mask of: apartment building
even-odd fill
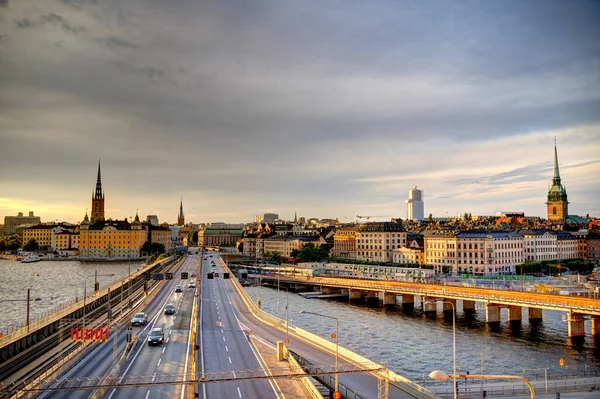
[[[331,251],[331,256],[339,258],[350,258],[355,259],[357,256],[357,236],[359,232],[359,226],[349,226],[340,228],[335,232],[334,236],[334,240],[333,247]]]
[[[356,259],[362,260],[386,262],[392,262],[393,258],[392,251],[405,245],[407,234],[404,230],[402,225],[398,223],[386,222],[373,222],[359,225],[359,230],[356,236],[357,253]]]
[[[559,259],[558,250],[557,235],[553,232],[549,230],[539,229],[533,229],[531,230],[523,230],[519,232],[519,235],[523,236],[524,240],[525,258],[525,262],[537,262],[545,260],[555,260]]]
[[[417,234],[407,233],[406,245],[392,250],[392,262],[399,264],[424,264],[425,262],[424,240],[423,235]]]

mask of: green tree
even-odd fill
[[[151,246],[151,250],[152,254],[160,254],[158,255],[165,253],[165,248],[163,244],[157,243],[152,243]]]
[[[315,246],[314,243],[308,243],[300,250],[297,257],[301,260],[309,262],[318,262],[326,260],[328,257],[328,251],[324,248],[320,246]]]
[[[428,222],[431,223],[432,223],[433,219],[432,213],[430,213],[428,217]]]
[[[188,234],[188,245],[197,245],[198,241],[198,232],[196,231],[190,231]]]
[[[267,252],[264,254],[264,258],[267,260],[279,263],[280,265],[282,261],[281,253],[280,255],[278,252],[277,252]]]
[[[141,249],[142,253],[146,253],[147,255],[151,255],[152,253],[152,246],[150,242],[151,241],[146,241],[143,245]]]
[[[31,238],[23,247],[24,250],[27,251],[35,251],[39,249],[39,246],[37,242],[34,238]]]
[[[290,254],[290,257],[294,258],[298,258],[298,256],[300,251],[297,249],[293,249]]]

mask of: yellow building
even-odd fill
[[[140,250],[147,238],[147,231],[143,228],[137,213],[135,219],[131,224],[126,220],[100,220],[92,224],[89,220],[87,213],[80,226],[79,242],[80,258],[121,258],[123,259],[140,257]]]
[[[172,232],[168,227],[151,225],[152,224],[148,224],[144,227],[148,229],[148,241],[151,243],[155,243],[162,244],[164,247],[166,252],[170,251],[172,247]]]
[[[357,252],[356,253],[357,244],[357,237],[359,230],[359,226],[351,226],[347,227],[343,227],[339,229],[335,232],[334,238],[334,242],[332,250],[332,256],[342,258],[356,258]]]
[[[56,227],[56,225],[49,225],[39,224],[37,225],[28,227],[23,230],[23,244],[26,244],[30,239],[35,239],[38,244],[40,248],[51,248],[52,229]]]

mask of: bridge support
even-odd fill
[[[486,303],[486,322],[489,323],[500,323],[500,309],[501,309],[499,305],[490,303]]]
[[[463,306],[463,311],[466,312],[475,312],[476,308],[476,302],[474,301],[463,300],[462,302]]]
[[[395,305],[396,303],[396,294],[392,293],[383,292],[383,305]]]
[[[447,299],[446,297],[442,303],[443,305],[443,312],[445,313],[450,312],[448,313],[454,312],[452,311],[456,309],[456,300],[454,299]]]
[[[414,305],[414,295],[408,294],[402,294],[402,304],[405,305]]]
[[[327,294],[325,295],[331,294],[333,293],[333,289],[329,287],[326,287],[322,286],[321,289],[321,293],[323,294]]]
[[[585,335],[584,322],[584,318],[582,314],[570,312],[568,314],[568,338],[583,336]]]
[[[434,313],[437,311],[437,307],[436,298],[428,297],[427,298],[427,299],[422,302],[423,304],[423,310],[426,314],[429,313]]]
[[[522,307],[520,306],[509,306],[507,307],[508,313],[508,321],[511,322],[521,322],[522,318]]]
[[[591,330],[592,336],[597,337],[599,337],[600,335],[600,316],[592,316],[591,319],[592,328]]]
[[[542,318],[542,308],[535,308],[529,307],[528,310],[528,317],[529,321],[536,320],[541,320]]]
[[[350,289],[349,290],[349,299],[352,300],[360,300],[362,292],[360,290]]]

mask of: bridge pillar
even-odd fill
[[[402,294],[402,304],[405,305],[409,304],[414,305],[414,295],[408,294]]]
[[[383,305],[395,305],[396,303],[396,294],[392,293],[383,292]]]
[[[444,313],[449,312],[453,312],[453,310],[456,309],[456,300],[454,299],[448,299],[446,297],[442,303],[443,305],[443,311]]]
[[[496,304],[487,303],[486,306],[486,322],[489,323],[499,323],[500,321],[500,306]]]
[[[591,319],[592,328],[591,330],[592,336],[596,336],[594,337],[600,336],[600,316],[592,316]]]
[[[359,290],[353,289],[349,289],[349,299],[352,300],[360,300],[362,292]]]
[[[423,301],[423,310],[426,314],[429,313],[434,313],[437,311],[437,307],[436,298],[434,298],[428,297],[427,300]]]
[[[584,322],[584,318],[582,314],[570,312],[568,314],[568,338],[574,337],[585,336]]]
[[[542,308],[535,308],[529,307],[528,310],[528,317],[529,321],[536,320],[541,320],[542,318]]]
[[[321,293],[324,294],[332,294],[333,290],[332,288],[328,287],[326,287],[322,286],[321,289]]]
[[[522,318],[522,307],[520,306],[509,306],[507,307],[508,313],[508,321],[511,322],[521,322]]]
[[[462,302],[463,306],[463,311],[466,312],[475,312],[475,310],[476,302],[474,301],[463,300]]]

